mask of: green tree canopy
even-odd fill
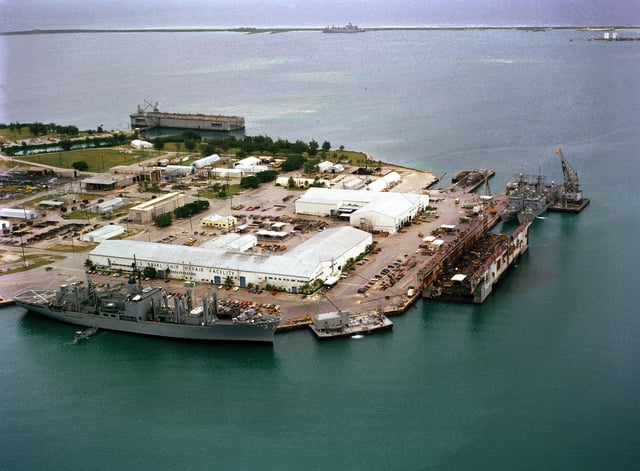
[[[153,142],[154,148],[157,150],[161,150],[164,148],[165,144],[165,143],[164,139],[160,138],[157,138],[153,140]]]
[[[167,227],[171,225],[172,221],[172,217],[170,213],[169,213],[156,217],[155,221],[155,225],[159,227]]]
[[[256,177],[260,180],[261,183],[264,183],[276,180],[278,173],[276,170],[267,170],[256,173]]]
[[[289,155],[283,163],[281,168],[285,172],[291,171],[299,169],[303,166],[306,161],[305,157],[301,155]]]
[[[72,163],[72,168],[73,168],[80,171],[85,171],[89,169],[89,166],[87,162],[85,161],[77,161]]]
[[[243,177],[240,182],[240,187],[249,189],[258,188],[260,185],[260,179],[256,176],[246,176],[248,177]]]

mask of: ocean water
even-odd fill
[[[558,182],[563,177],[555,149],[561,146],[592,203],[581,215],[549,214],[533,223],[529,250],[481,307],[425,301],[395,319],[392,333],[320,344],[306,330],[278,336],[274,346],[188,344],[103,332],[78,346],[72,343],[74,329],[9,307],[0,311],[0,462],[2,469],[210,468],[231,469],[638,469],[640,462],[640,324],[638,295],[640,135],[640,43],[587,41],[597,33],[576,32],[456,31],[413,32],[401,31],[355,35],[190,33],[57,35],[1,37],[8,54],[1,121],[39,121],[123,129],[141,100],[157,101],[167,111],[235,113],[247,117],[247,133],[331,143],[369,152],[374,158],[437,172],[445,180],[460,170],[483,166],[498,171],[491,188],[498,191],[513,173],[541,171]]]

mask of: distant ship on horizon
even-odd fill
[[[367,31],[363,28],[359,28],[357,25],[353,25],[350,21],[344,26],[328,26],[321,31],[324,33],[357,33]]]

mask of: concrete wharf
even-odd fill
[[[250,293],[236,287],[232,290],[220,290],[222,286],[204,285],[197,291],[217,290],[219,299],[232,301],[243,299],[264,305],[278,305],[281,318],[277,333],[309,327],[317,314],[335,311],[325,298],[334,299],[340,310],[347,310],[354,316],[378,312],[386,316],[393,316],[404,313],[422,296],[432,297],[428,288],[439,278],[450,274],[449,270],[465,258],[478,242],[499,220],[500,211],[506,204],[506,190],[496,195],[472,193],[494,175],[494,171],[483,169],[472,170],[476,177],[444,188],[433,188],[438,178],[431,173],[385,163],[385,170],[399,172],[403,178],[391,191],[411,193],[422,192],[430,196],[430,208],[394,234],[374,233],[375,251],[364,258],[343,274],[339,282],[322,294],[303,296],[293,293],[275,292]],[[295,198],[284,197],[282,188],[266,186],[255,191],[235,196],[230,211],[228,203],[215,201],[213,210],[248,220],[291,221]],[[70,282],[88,278],[82,265],[87,255],[76,253],[66,257],[64,263],[54,263],[0,278],[0,295],[8,299],[17,291],[28,287],[37,279],[46,279],[55,284]],[[149,240],[160,240],[167,235],[162,229],[132,226],[132,239]],[[171,243],[179,244],[194,234],[189,221],[178,221],[171,229],[174,235]],[[345,223],[338,220],[319,216],[304,218],[312,223],[310,231],[319,224],[330,227]],[[175,292],[185,291],[183,280],[176,279],[163,286]],[[435,248],[425,249],[425,235],[434,235],[442,242]],[[289,236],[287,245],[294,246],[309,235],[297,234]],[[31,251],[46,250],[46,242],[38,242],[40,246],[27,247]],[[491,254],[487,252],[485,261],[474,259],[480,269],[490,260]],[[20,261],[18,247],[7,247],[16,258]],[[109,283],[110,273],[103,280],[98,276],[96,282]],[[249,209],[240,209],[260,206],[259,214]]]

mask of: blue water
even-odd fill
[[[207,468],[238,469],[637,469],[640,463],[640,331],[638,279],[640,104],[640,44],[587,41],[594,33],[574,32],[442,31],[438,32],[368,32],[362,35],[282,34],[115,34],[5,37],[12,72],[5,86],[4,121],[38,120],[89,127],[126,128],[129,113],[146,97],[168,111],[235,113],[246,117],[249,134],[318,141],[363,150],[380,159],[451,175],[462,169],[483,166],[498,171],[490,185],[499,190],[512,173],[541,171],[557,181],[563,177],[554,148],[561,145],[593,203],[580,215],[550,214],[532,226],[530,249],[482,306],[421,302],[397,319],[392,333],[320,344],[306,331],[277,336],[274,348],[242,345],[195,345],[102,332],[79,346],[72,343],[74,328],[29,315],[16,307],[0,310],[0,466],[5,469]]]

